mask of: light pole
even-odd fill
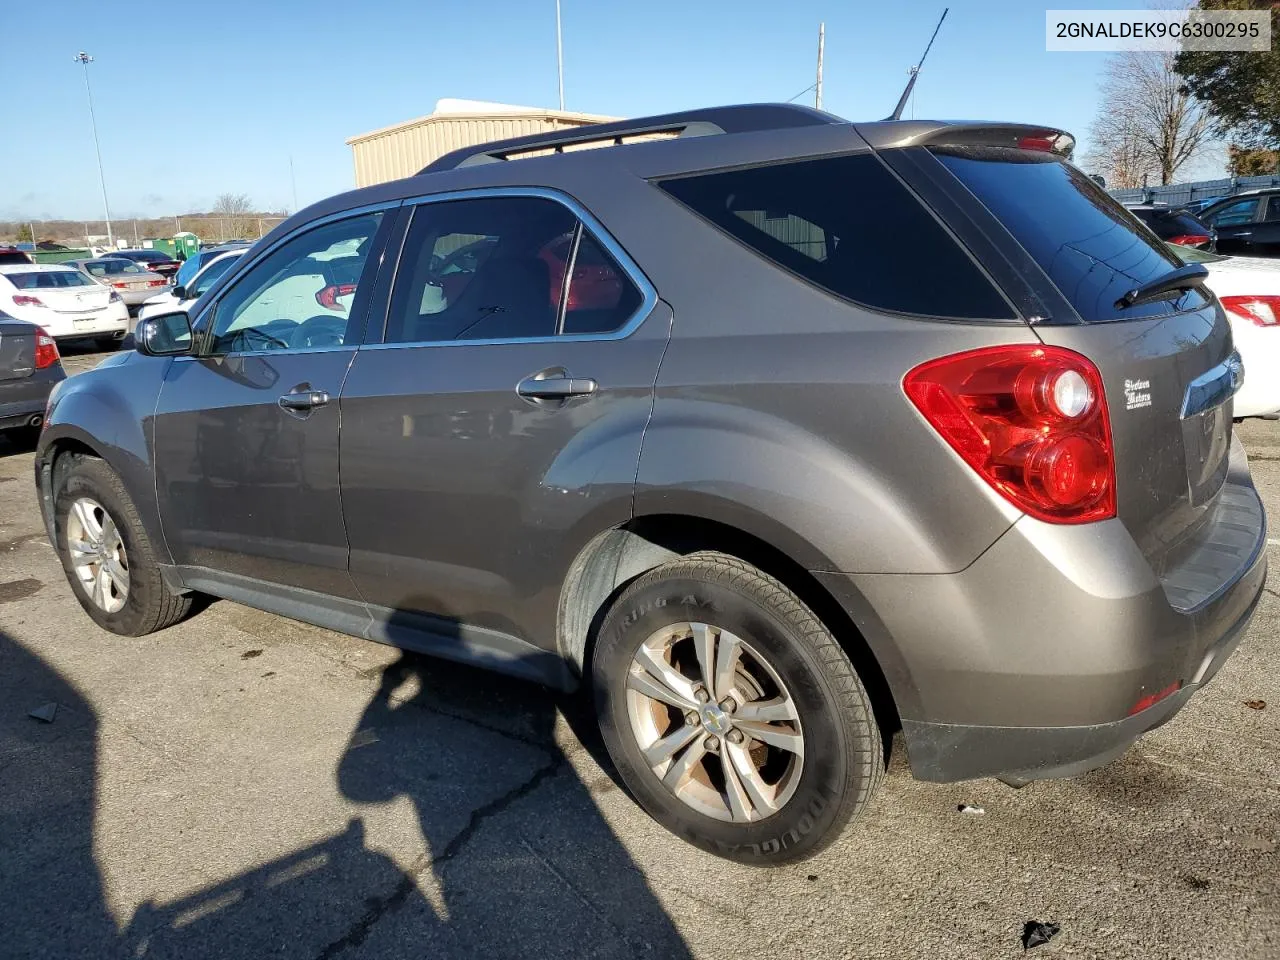
[[[563,65],[560,0],[556,0],[557,61],[557,68],[559,99],[559,109],[562,113],[565,109],[563,75]]]
[[[92,95],[87,66],[94,58],[81,50],[73,59],[83,66],[90,115],[102,191],[109,247],[114,248],[114,242],[104,174],[94,112]]]

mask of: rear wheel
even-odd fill
[[[734,557],[703,552],[662,566],[640,577],[621,594],[604,621],[593,661],[597,708],[605,742],[624,782],[646,810],[668,829],[703,849],[742,862],[767,865],[809,856],[827,845],[865,805],[884,774],[882,743],[865,690],[835,638],[798,599],[778,581]]]
[[[190,597],[173,593],[164,583],[152,547],[135,508],[118,476],[100,459],[76,455],[63,477],[54,501],[56,545],[65,572],[78,601],[91,618],[103,628],[120,635],[139,636],[165,628],[181,619],[190,608]]]

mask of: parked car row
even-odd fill
[[[129,311],[120,291],[100,282],[75,267],[58,264],[0,264],[0,311],[40,326],[56,339],[91,339],[104,348],[111,347],[129,331]]]

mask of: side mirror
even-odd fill
[[[170,356],[185,355],[192,352],[194,340],[188,313],[181,311],[154,316],[141,320],[135,328],[134,340],[137,351],[148,356]]]
[[[175,285],[171,292],[179,300],[183,300],[188,298],[188,293],[186,287],[182,285]]]

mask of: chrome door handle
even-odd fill
[[[287,411],[296,412],[307,412],[327,404],[330,398],[327,392],[316,390],[293,391],[279,398],[279,406]]]
[[[573,397],[591,395],[597,391],[598,383],[594,379],[563,376],[540,377],[535,375],[521,381],[517,387],[518,394],[522,397],[533,400],[567,400]]]

